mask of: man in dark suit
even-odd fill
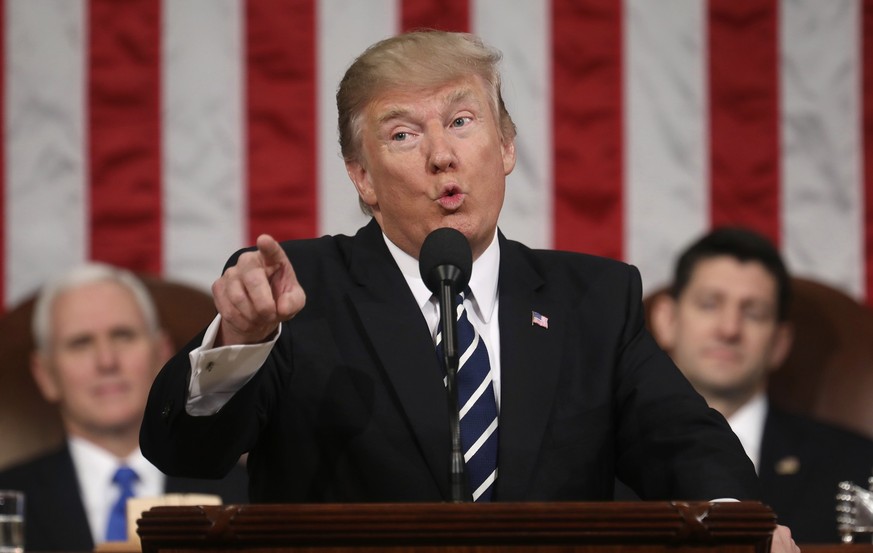
[[[170,493],[200,493],[221,495],[225,502],[245,503],[247,481],[244,469],[235,466],[222,481],[166,477],[143,457],[138,446],[138,434],[149,388],[158,370],[172,352],[169,340],[158,324],[155,308],[144,285],[129,272],[101,264],[86,264],[67,272],[45,286],[35,302],[33,322],[36,350],[32,357],[32,373],[43,396],[58,407],[68,439],[61,448],[0,472],[0,488],[22,490],[26,495],[25,535],[27,550],[91,551],[97,543],[126,538],[120,489],[112,480],[119,465],[133,471],[132,495],[152,497]],[[117,502],[120,509],[114,521],[110,513]]]
[[[448,226],[462,232],[473,252],[472,276],[457,315],[469,318],[491,366],[474,397],[496,400],[500,417],[486,419],[480,439],[464,451],[467,464],[498,436],[496,467],[482,483],[468,488],[469,499],[507,501],[610,500],[614,475],[619,474],[648,499],[756,498],[755,472],[720,415],[707,407],[643,327],[639,272],[619,262],[577,254],[533,250],[505,238],[497,229],[507,176],[515,166],[515,128],[501,98],[497,53],[470,35],[421,31],[387,39],[369,48],[348,68],[337,93],[341,150],[362,206],[374,219],[355,235],[278,243],[270,236],[259,236],[256,249],[237,254],[212,289],[220,316],[164,367],[152,388],[141,434],[143,452],[169,474],[222,474],[246,450],[254,502],[444,501],[451,499],[449,415],[443,368],[434,348],[440,334],[438,305],[419,274],[418,258],[425,238],[434,230]],[[786,531],[776,537],[779,550],[797,550]]]
[[[656,300],[652,308],[653,333],[708,403],[725,415],[758,470],[762,487],[762,500],[775,510],[781,523],[791,527],[795,538],[800,543],[839,542],[835,514],[837,483],[848,479],[864,486],[873,468],[873,442],[846,430],[782,411],[767,402],[766,389],[769,374],[780,366],[791,346],[792,332],[787,317],[790,289],[789,275],[776,248],[763,236],[743,228],[719,228],[697,240],[680,256],[669,296]]]

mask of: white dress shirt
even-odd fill
[[[756,472],[760,474],[760,455],[764,426],[768,405],[766,394],[762,392],[740,408],[727,420],[732,429],[739,439],[747,455],[754,464]]]
[[[79,488],[92,536],[95,544],[104,542],[110,511],[120,496],[120,490],[112,481],[116,470],[122,465],[126,465],[135,471],[139,478],[134,484],[135,497],[157,497],[164,493],[165,481],[166,477],[143,456],[139,449],[125,459],[119,459],[109,452],[86,440],[75,437],[69,437],[68,444],[78,481]]]
[[[464,302],[468,318],[484,342],[488,351],[495,396],[499,410],[500,400],[500,360],[498,312],[499,302],[497,286],[500,260],[499,243],[495,236],[492,242],[479,258],[474,262],[469,285],[472,297],[465,296]],[[420,276],[419,261],[404,252],[386,238],[388,248],[397,263],[427,322],[432,338],[435,342],[440,320],[438,297],[433,295]]]

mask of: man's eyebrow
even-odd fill
[[[444,105],[451,106],[466,101],[471,98],[475,100],[475,95],[471,88],[464,88],[453,91],[444,98]],[[409,117],[412,112],[410,109],[402,107],[392,107],[377,118],[377,124],[382,125],[389,121],[396,119],[403,119]]]
[[[379,116],[377,120],[377,124],[381,126],[387,122],[396,119],[403,119],[409,116],[411,112],[409,109],[401,108],[398,107],[390,109],[386,112]]]
[[[85,331],[86,332],[78,332],[70,335],[63,339],[61,343],[68,346],[72,345],[83,344],[93,341],[94,337],[93,333]]]
[[[462,88],[454,91],[446,97],[446,104],[451,105],[459,103],[465,101],[469,99],[475,99],[475,95],[471,88]]]

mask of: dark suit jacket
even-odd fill
[[[221,476],[242,452],[247,452],[253,502],[444,501],[450,499],[450,442],[446,394],[441,369],[427,325],[374,221],[354,235],[282,243],[308,296],[305,308],[287,324],[264,366],[215,416],[191,417],[184,412],[189,375],[188,351],[200,343],[202,333],[164,367],[151,391],[141,435],[142,452],[167,474]],[[500,235],[499,306],[501,369],[498,476],[494,498],[501,501],[610,500],[616,472],[646,499],[674,498],[757,497],[754,469],[721,416],[707,407],[643,327],[640,274],[621,262],[566,252],[533,251]],[[531,324],[532,310],[549,317],[548,329]]]
[[[0,489],[15,489],[25,492],[25,543],[28,551],[92,551],[94,545],[81,496],[73,462],[68,447],[56,451],[0,472]],[[165,489],[166,493],[203,493],[220,495],[225,503],[247,503],[247,480],[244,468],[238,466],[231,470],[227,477],[220,481],[170,477],[166,479]]]
[[[865,487],[873,466],[873,442],[866,438],[840,428],[786,412],[771,406],[766,416],[760,456],[760,477],[763,502],[771,507],[777,515],[779,523],[789,527],[796,542],[800,544],[823,543],[839,543],[840,539],[836,527],[836,496],[838,483],[847,480]],[[625,501],[639,500],[637,496],[620,482],[616,482],[616,498]]]
[[[873,466],[873,442],[851,432],[770,407],[765,424],[759,469],[764,502],[770,505],[777,514],[780,523],[788,526],[798,543],[839,543],[839,536],[836,528],[835,511],[838,482],[849,480],[865,488]]]

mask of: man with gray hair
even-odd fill
[[[246,479],[243,469],[237,467],[222,481],[168,478],[144,458],[139,449],[138,435],[149,388],[161,364],[170,356],[172,344],[158,322],[155,306],[145,285],[131,272],[103,264],[92,263],[79,266],[47,284],[41,291],[34,306],[33,332],[36,348],[31,357],[31,372],[43,397],[58,407],[67,438],[63,448],[0,472],[0,488],[20,489],[26,493],[26,543],[29,550],[91,550],[96,543],[126,539],[123,503],[128,496],[158,496],[168,492],[195,492],[221,495],[226,502],[246,502]]]

